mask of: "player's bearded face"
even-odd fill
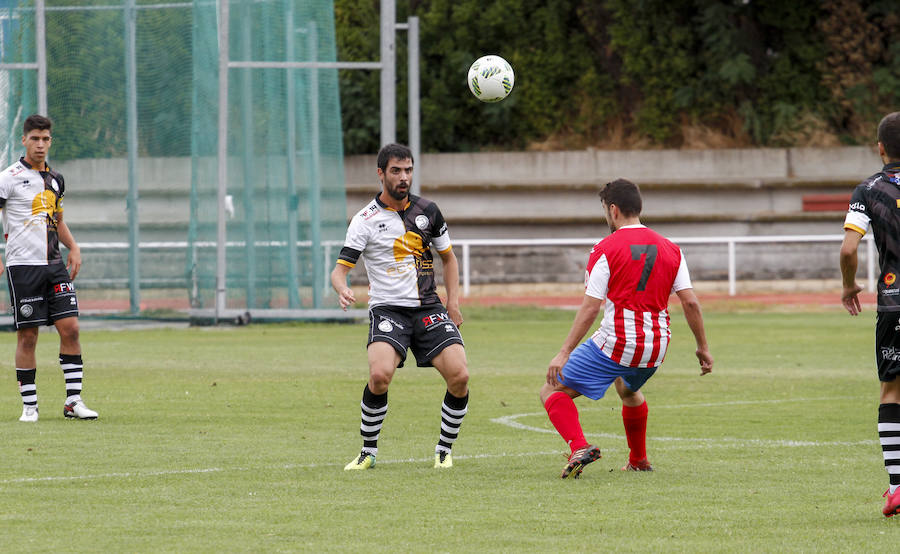
[[[407,198],[410,189],[413,169],[412,161],[408,159],[404,160],[398,160],[392,158],[382,176],[382,180],[384,188],[391,197],[396,200],[402,200]]]

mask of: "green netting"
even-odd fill
[[[142,290],[169,288],[194,307],[211,308],[214,304],[216,264],[218,106],[219,58],[217,2],[137,0],[131,12],[127,0],[45,0],[48,114],[55,122],[51,162],[67,179],[66,217],[86,257],[80,288],[126,288],[137,278]],[[334,241],[342,239],[346,220],[338,81],[336,69],[230,68],[229,72],[227,187],[234,209],[227,221],[227,306],[233,309],[328,307],[326,258],[335,259]],[[332,0],[230,0],[229,55],[234,62],[336,61]],[[30,68],[0,68],[0,133],[3,164],[21,156],[21,126],[24,118],[38,110],[38,72]],[[26,64],[36,62],[36,15],[33,1],[0,0],[0,64]],[[134,13],[138,159],[133,173],[129,171],[127,56],[128,51],[127,14]],[[137,261],[129,262],[128,192],[132,174],[139,191],[139,228],[142,247]]]

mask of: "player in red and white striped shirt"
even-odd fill
[[[664,359],[670,336],[668,302],[670,294],[675,293],[681,302],[687,322],[694,335],[702,375],[711,372],[713,361],[706,339],[700,305],[693,291],[685,259],[678,246],[640,223],[642,201],[637,185],[621,178],[604,186],[600,195],[612,233],[592,248],[586,270],[585,295],[572,327],[559,352],[550,363],[546,381],[539,394],[552,423],[572,450],[561,478],[579,477],[584,466],[600,458],[600,449],[586,442],[573,398],[584,395],[595,400],[602,398],[609,386],[614,383],[623,403],[622,416],[630,451],[629,460],[623,470],[649,471],[653,469],[646,457],[646,439],[647,403],[639,389],[655,372]],[[585,342],[581,342],[605,303],[604,315],[599,329]]]

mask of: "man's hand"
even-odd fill
[[[712,369],[714,361],[713,358],[708,350],[700,349],[698,348],[696,351],[696,355],[699,361],[701,369],[701,376],[710,373]]]
[[[864,288],[854,283],[852,287],[844,287],[843,290],[841,299],[843,305],[850,315],[858,315],[861,311],[861,305],[857,294],[862,291]]]
[[[464,320],[459,307],[458,304],[448,304],[447,309],[448,314],[451,320],[458,328],[461,327]]]
[[[345,312],[348,307],[356,302],[355,296],[353,292],[348,286],[338,291],[338,299],[341,307]]]
[[[562,367],[565,365],[570,355],[560,352],[552,359],[549,365],[546,378],[546,382],[553,387],[562,382],[559,379]]]
[[[67,262],[66,266],[69,271],[71,278],[74,280],[79,272],[82,262],[80,248],[76,247],[74,249],[70,249],[69,253],[67,257]]]

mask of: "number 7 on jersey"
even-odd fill
[[[641,291],[645,290],[649,277],[657,258],[657,245],[646,245],[634,244],[630,246],[632,260],[639,260],[643,257],[643,267],[639,281],[636,290]]]

